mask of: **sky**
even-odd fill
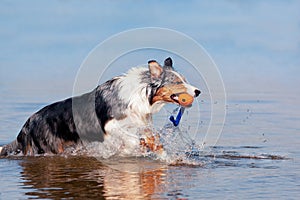
[[[18,0],[1,0],[0,8],[0,91],[12,91],[24,93],[34,89],[37,96],[46,90],[51,97],[55,95],[68,96],[72,93],[72,89],[78,69],[91,50],[108,38],[123,31],[137,28],[150,27],[158,27],[170,29],[180,32],[192,38],[205,49],[218,67],[228,93],[242,92],[263,93],[280,91],[282,93],[299,93],[300,78],[298,78],[300,70],[300,1],[286,0],[271,0],[249,1],[228,0],[186,1],[159,0],[149,1],[107,1],[85,0],[47,0],[43,1],[33,0],[24,1]]]

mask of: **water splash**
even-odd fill
[[[159,162],[159,166],[163,163],[169,165],[184,165],[205,167],[206,166],[232,166],[236,165],[236,161],[241,160],[248,162],[255,160],[285,160],[287,157],[279,155],[270,154],[266,153],[262,153],[261,147],[250,146],[230,147],[210,147],[203,145],[202,141],[192,137],[190,130],[191,127],[186,124],[186,121],[179,126],[174,126],[170,121],[166,120],[162,128],[157,128],[150,126],[139,128],[134,131],[131,130],[130,135],[125,131],[121,134],[115,135],[107,138],[103,143],[99,142],[92,142],[84,145],[80,153],[84,152],[86,155],[97,158],[99,160],[115,167],[124,168],[126,165],[128,169],[135,168],[130,166],[139,166],[133,171],[148,169],[147,165],[152,162]],[[143,137],[143,130],[149,129],[151,136],[159,138],[159,144],[162,144],[164,151],[160,152],[146,151],[142,150],[140,143],[140,138]],[[178,112],[178,108],[177,108],[167,114],[175,114]],[[121,161],[122,165],[118,165]],[[189,114],[187,111],[185,115]]]

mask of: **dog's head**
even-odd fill
[[[153,89],[150,101],[152,105],[156,103],[171,103],[178,104],[185,107],[190,107],[195,97],[196,97],[200,94],[200,90],[193,86],[187,83],[186,79],[180,74],[174,70],[171,58],[167,58],[164,62],[164,66],[162,67],[154,60],[149,61],[148,64],[149,69],[151,78],[151,84]]]

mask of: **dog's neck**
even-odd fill
[[[149,84],[148,77],[144,77],[142,81],[141,78],[142,74],[146,74],[148,70],[147,68],[132,68],[127,74],[119,79],[121,85],[119,94],[122,99],[127,102],[127,106],[126,115],[133,120],[133,123],[140,123],[147,124],[152,123],[152,114],[159,112],[165,104],[161,102],[153,103],[155,104],[150,105],[148,98],[149,92]],[[150,76],[149,79],[150,81]]]

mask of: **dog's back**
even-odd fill
[[[0,155],[22,154],[26,155],[30,155],[50,153],[55,154],[64,152],[68,147],[75,147],[84,140],[93,141],[105,142],[106,138],[116,137],[124,140],[123,142],[124,152],[128,149],[134,149],[134,145],[140,145],[140,141],[144,141],[142,147],[152,150],[158,149],[149,145],[155,142],[152,137],[148,138],[146,128],[141,134],[137,134],[132,137],[126,137],[134,132],[134,129],[138,129],[151,123],[152,114],[159,111],[166,103],[173,103],[188,107],[192,105],[193,98],[199,95],[200,91],[186,82],[185,78],[175,71],[173,67],[171,58],[166,58],[164,67],[161,67],[156,61],[152,60],[148,62],[148,68],[133,68],[125,75],[113,78],[99,86],[91,92],[46,106],[30,117],[26,122],[18,135],[16,140],[0,149],[1,151]],[[181,101],[179,97],[183,95],[190,97],[190,101]]]

